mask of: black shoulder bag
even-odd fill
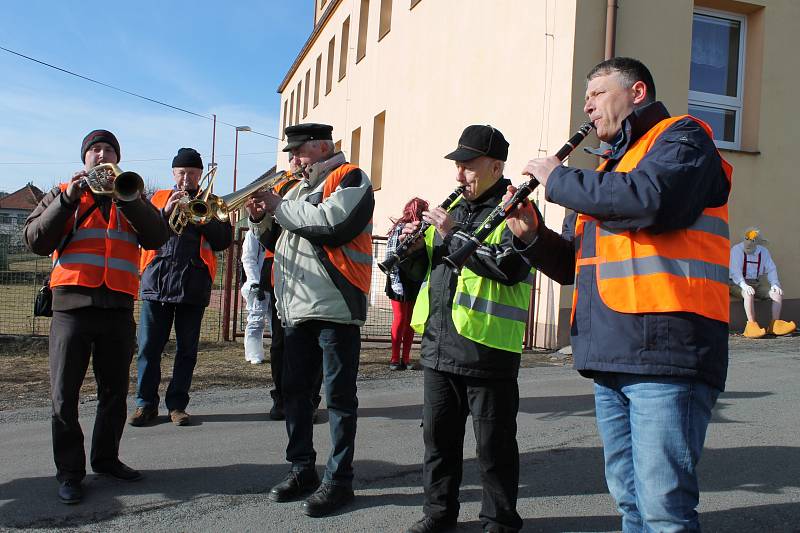
[[[38,291],[35,298],[33,312],[34,316],[52,317],[52,291],[50,287],[50,276],[48,275],[43,284]],[[56,250],[59,256],[72,239],[76,230],[98,206],[95,202],[78,220],[72,229],[64,239]]]

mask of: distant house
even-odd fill
[[[28,216],[37,205],[44,195],[42,191],[31,183],[28,183],[22,188],[0,199],[0,235],[10,235],[9,245],[13,249],[22,246],[21,235],[21,228],[24,224]]]

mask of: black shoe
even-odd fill
[[[320,481],[315,469],[298,471],[290,471],[284,480],[270,489],[268,496],[269,499],[275,502],[286,502],[299,499],[313,492],[319,486]]]
[[[407,363],[403,362],[401,362],[400,364],[399,362],[399,366],[398,370],[405,371],[407,368]]]
[[[339,509],[354,499],[354,493],[352,489],[348,487],[326,483],[322,483],[316,491],[302,503],[302,509],[303,513],[312,517],[320,517],[328,515]]]
[[[405,533],[436,533],[445,532],[455,528],[457,522],[456,518],[434,518],[427,515],[407,529]]]
[[[129,467],[117,459],[116,461],[106,463],[95,466],[93,464],[92,468],[95,473],[108,475],[121,480],[128,481],[137,481],[143,478],[143,476],[140,472]]]
[[[389,365],[389,370],[392,371],[396,371],[404,369],[402,367],[401,369],[402,363],[398,362],[397,362],[391,362]]]
[[[271,420],[284,420],[285,416],[284,405],[282,396],[276,393],[275,391],[271,391],[271,396],[273,401],[273,405],[269,412],[269,416]]]
[[[61,502],[65,504],[76,504],[80,502],[82,498],[82,491],[81,482],[76,480],[66,480],[60,484],[58,491],[58,496]]]

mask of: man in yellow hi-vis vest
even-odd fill
[[[425,492],[424,517],[407,530],[411,533],[438,532],[455,524],[459,511],[458,493],[462,473],[464,432],[467,415],[472,414],[483,488],[481,520],[488,530],[518,531],[523,523],[516,509],[519,463],[516,435],[516,418],[519,402],[517,378],[532,283],[531,268],[511,249],[512,235],[502,224],[468,261],[458,276],[441,259],[462,246],[471,234],[498,204],[510,182],[502,176],[509,147],[501,132],[491,126],[473,125],[464,130],[456,150],[444,157],[455,162],[457,183],[465,189],[449,211],[439,207],[423,213],[423,219],[431,224],[409,259],[400,266],[413,276],[424,280],[414,308],[412,327],[422,334],[421,363],[424,368],[424,411],[423,418],[425,453],[423,475]],[[415,230],[419,223],[410,223],[403,229],[406,236]]]

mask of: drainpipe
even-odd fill
[[[607,60],[615,57],[616,22],[616,16],[618,7],[617,0],[607,0],[606,22],[605,37],[605,46],[604,59]]]

